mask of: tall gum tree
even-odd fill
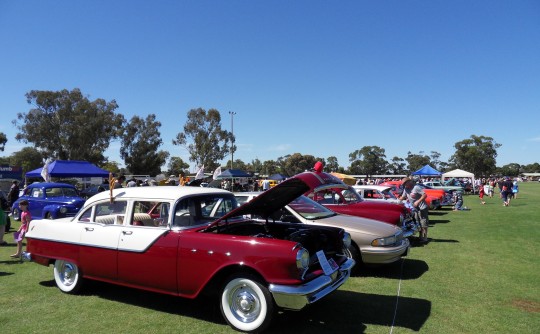
[[[218,110],[214,109],[205,110],[201,108],[189,110],[187,116],[187,120],[182,132],[178,133],[175,139],[172,141],[174,145],[184,146],[190,155],[189,160],[196,163],[197,166],[204,165],[205,170],[213,170],[219,165],[217,162],[225,158],[231,151],[231,144],[234,142],[232,133],[221,128],[221,116]]]
[[[56,91],[44,91],[32,90],[26,94],[27,102],[34,106],[26,113],[17,113],[17,119],[12,122],[19,131],[16,136],[16,140],[31,144],[47,158],[66,160],[84,160],[101,165],[106,159],[103,154],[108,147],[112,139],[118,138],[121,133],[125,121],[123,115],[114,113],[118,106],[115,100],[107,102],[103,99],[98,99],[91,101],[88,97],[83,95],[79,89],[75,88],[71,91],[66,90]]]

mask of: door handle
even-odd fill
[[[93,231],[94,229],[95,228],[86,227],[85,230],[88,231]]]
[[[122,233],[125,235],[130,235],[134,232],[130,231],[123,231]]]

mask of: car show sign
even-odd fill
[[[18,166],[0,166],[0,179],[13,179],[22,180],[22,167]]]

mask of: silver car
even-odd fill
[[[250,217],[255,218],[279,221],[340,227],[350,233],[352,242],[348,250],[348,256],[353,258],[357,262],[356,272],[362,264],[371,265],[376,265],[392,263],[407,255],[410,247],[410,241],[403,236],[402,230],[397,226],[376,220],[360,217],[338,214],[305,196],[300,196],[281,209],[274,212],[268,217]],[[239,204],[245,203],[257,196],[262,192],[237,192],[235,196]]]

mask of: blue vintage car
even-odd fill
[[[16,220],[20,220],[21,211],[18,205],[21,200],[27,200],[29,203],[29,210],[33,219],[39,219],[41,218],[52,219],[75,216],[85,202],[84,198],[80,197],[79,193],[75,187],[69,184],[59,183],[34,183],[30,185],[25,189],[23,194],[18,200],[14,202],[11,208],[12,217]]]

